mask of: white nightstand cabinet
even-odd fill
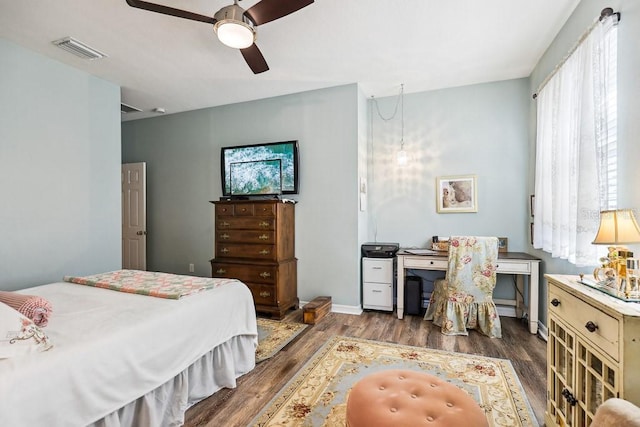
[[[362,288],[363,308],[386,311],[393,311],[393,297],[394,293],[393,286],[395,278],[394,270],[395,258],[368,258],[364,257],[362,260]]]
[[[589,427],[598,406],[610,397],[620,397],[640,406],[640,304],[622,301],[580,283],[578,276],[558,275],[545,275],[548,285],[547,401],[545,417],[545,426],[572,426]]]

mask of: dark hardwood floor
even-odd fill
[[[338,335],[438,349],[509,359],[515,368],[540,426],[544,419],[546,380],[546,343],[540,338],[529,333],[526,326],[514,318],[501,317],[503,339],[491,339],[471,330],[468,337],[443,336],[437,327],[417,316],[406,316],[401,321],[393,314],[378,312],[366,312],[359,316],[330,313],[317,324],[311,327],[274,357],[257,365],[255,369],[239,379],[237,388],[233,390],[224,389],[196,405],[187,411],[185,423],[186,427],[221,427],[246,426],[305,363],[330,337]],[[284,320],[301,322],[303,317],[300,309],[289,313]]]

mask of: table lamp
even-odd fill
[[[609,245],[607,257],[601,258],[602,266],[594,269],[594,278],[599,282],[605,281],[607,286],[615,286],[619,291],[623,280],[626,276],[626,259],[634,255],[623,245],[627,244],[640,243],[640,229],[631,209],[619,209],[617,210],[606,210],[600,212],[600,223],[598,231],[593,244]]]

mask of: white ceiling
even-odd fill
[[[122,102],[141,108],[143,112],[123,115],[123,121],[157,115],[152,110],[157,107],[165,108],[167,114],[358,82],[367,97],[396,95],[402,82],[407,93],[529,76],[535,65],[579,2],[573,0],[319,0],[298,12],[259,27],[257,43],[270,67],[269,71],[256,76],[251,72],[239,52],[223,45],[216,38],[211,25],[132,8],[123,0],[0,0],[0,37],[117,84],[122,87]],[[81,59],[54,46],[51,41],[71,36],[107,54],[108,58],[91,61]],[[162,4],[210,16],[232,0],[156,0]],[[246,10],[258,1],[244,0],[239,4]]]

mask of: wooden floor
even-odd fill
[[[491,339],[471,330],[468,337],[443,336],[437,327],[419,317],[407,315],[402,321],[392,314],[380,312],[365,312],[361,316],[330,313],[317,324],[310,328],[271,359],[258,364],[254,370],[239,379],[237,388],[233,390],[224,389],[189,409],[186,414],[185,427],[201,426],[220,427],[247,426],[251,421],[324,343],[331,337],[338,335],[438,349],[509,359],[516,370],[540,426],[543,426],[546,383],[546,343],[540,338],[529,333],[526,326],[516,319],[501,317],[503,339]],[[288,313],[285,321],[302,321],[301,309]]]

